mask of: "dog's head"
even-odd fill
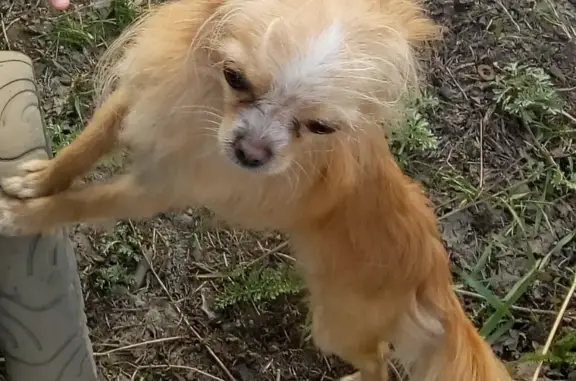
[[[411,43],[431,37],[437,32],[436,27],[420,14],[419,9],[409,0],[229,0],[220,8],[211,41],[224,95],[224,117],[218,132],[219,141],[224,152],[232,161],[249,170],[276,174],[313,157],[324,157],[317,152],[329,152],[337,147],[355,145],[375,136],[367,130],[390,120],[398,109],[399,97],[415,82],[416,70]]]

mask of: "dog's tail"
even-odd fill
[[[425,361],[418,362],[411,381],[513,381],[504,365],[496,356],[486,341],[482,338],[473,324],[465,314],[456,296],[451,291],[447,310],[445,310],[444,333],[438,336],[425,355]]]

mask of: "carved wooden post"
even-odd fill
[[[75,256],[66,230],[61,230],[57,234],[19,238],[0,237],[0,349],[6,360],[6,367],[11,381],[97,381],[96,369],[87,332],[82,293],[77,272]],[[49,154],[49,143],[45,135],[44,123],[39,107],[31,60],[23,54],[14,52],[0,52],[0,178],[15,173],[16,165],[31,159],[46,158]]]

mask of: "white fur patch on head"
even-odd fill
[[[297,55],[294,59],[282,66],[274,81],[273,85],[269,92],[262,97],[262,101],[256,106],[245,109],[240,115],[239,126],[250,130],[259,137],[267,137],[278,148],[286,146],[290,139],[291,133],[289,129],[293,121],[293,109],[288,105],[288,101],[292,98],[307,94],[312,90],[314,85],[320,83],[331,74],[331,70],[338,62],[342,41],[342,27],[340,23],[335,22],[320,33],[317,37],[310,39],[303,52]]]
[[[342,25],[338,22],[335,22],[322,31],[319,36],[310,40],[304,52],[286,64],[276,78],[275,83],[278,88],[277,90],[291,94],[299,92],[304,86],[318,83],[329,75],[332,68],[337,64],[340,54],[343,37]]]
[[[249,136],[266,141],[271,151],[286,158],[286,153],[282,152],[289,144],[292,138],[295,118],[298,113],[299,101],[307,97],[315,97],[314,90],[316,86],[320,86],[333,75],[334,70],[339,63],[340,54],[343,41],[343,31],[341,23],[335,22],[323,30],[317,36],[310,38],[307,42],[291,60],[281,65],[275,75],[271,88],[257,101],[241,110],[236,120],[235,133],[245,136]],[[272,164],[270,171],[279,171],[287,168],[288,160],[283,160],[282,165]]]

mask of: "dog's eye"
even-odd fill
[[[226,66],[225,65],[223,72],[226,81],[231,88],[237,91],[250,91],[251,85],[242,72],[239,71]]]
[[[318,120],[314,120],[313,121],[309,121],[306,125],[309,131],[315,134],[330,134],[336,132],[335,128],[327,124],[326,122]]]
[[[296,137],[301,137],[301,129],[302,125],[301,124],[297,119],[293,119],[292,121],[291,128],[294,133]]]

